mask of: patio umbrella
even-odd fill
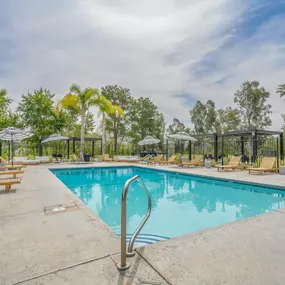
[[[30,130],[24,129],[20,129],[12,127],[11,127],[3,129],[0,133],[0,140],[12,141],[11,142],[12,150],[12,166],[13,164],[13,157],[14,153],[13,148],[13,143],[14,141],[18,141],[31,137],[33,134],[28,131]]]
[[[155,138],[151,136],[146,136],[142,141],[138,142],[138,145],[142,145],[141,146],[145,145],[149,145],[158,144],[161,140]]]
[[[47,137],[42,141],[40,142],[43,143],[44,143],[52,141],[64,140],[68,140],[69,138],[64,136],[53,134],[54,135],[49,135],[51,136]]]
[[[188,134],[185,132],[179,132],[177,133],[172,135],[168,135],[168,137],[173,139],[183,141],[188,141],[195,142],[198,140],[192,137]],[[181,142],[180,144],[180,148],[181,152],[180,161],[182,161],[182,153]]]

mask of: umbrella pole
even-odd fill
[[[13,142],[13,138],[11,135],[11,140],[12,144],[11,142],[12,154],[12,167],[13,165],[13,159],[14,153]]]
[[[180,163],[182,163],[182,140],[180,140]]]

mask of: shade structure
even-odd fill
[[[64,140],[68,140],[70,138],[63,136],[54,134],[46,138],[42,141],[40,142],[42,143],[46,143],[52,141]]]
[[[198,140],[194,138],[189,135],[188,133],[184,132],[178,132],[178,133],[171,135],[168,136],[168,138],[171,138],[177,140],[184,141],[188,141],[195,142]],[[182,143],[180,143],[180,154],[181,152],[180,159],[180,163],[182,160]]]
[[[151,145],[160,143],[161,140],[155,138],[151,136],[146,136],[142,141],[138,142],[138,145],[142,145],[140,146],[147,145]]]
[[[30,137],[33,135],[30,131],[26,129],[22,129],[11,127],[3,129],[0,133],[0,140],[11,141],[12,149],[12,166],[13,164],[13,153],[14,155],[13,146],[13,142],[15,141],[19,141]]]
[[[178,132],[178,133],[171,135],[167,136],[170,138],[178,140],[190,141],[195,142],[198,140],[192,137],[188,134],[185,132]]]

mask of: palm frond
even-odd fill
[[[282,84],[278,86],[276,93],[280,95],[280,97],[281,97],[285,96],[285,84]]]
[[[70,88],[70,92],[73,93],[77,94],[75,95],[80,95],[81,94],[81,90],[80,86],[76,84],[72,84]]]

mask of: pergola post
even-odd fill
[[[73,154],[75,154],[75,138],[72,138],[73,142]]]
[[[241,136],[241,155],[244,156],[244,138],[245,137]]]
[[[100,150],[102,156],[103,154],[103,140],[101,138],[101,152]]]
[[[277,168],[279,168],[279,161],[280,163],[279,158],[279,139],[277,138],[276,142],[276,146],[277,150],[276,148],[277,162]]]
[[[221,156],[222,159],[222,165],[224,165],[224,133],[222,133],[222,155],[221,153],[222,157]]]
[[[192,141],[189,141],[188,150],[188,158],[190,162],[192,158]]]
[[[95,151],[94,152],[95,147],[95,143],[96,142],[92,141],[92,151],[91,156],[94,157]]]
[[[0,156],[2,156],[2,142],[0,142]]]
[[[257,157],[257,135],[256,131],[252,131],[252,154],[253,162],[255,162]]]
[[[215,132],[213,140],[214,146],[214,158],[216,162],[218,159],[218,136]]]
[[[43,146],[41,142],[40,141],[39,148],[39,156],[42,156],[43,154]]]
[[[67,159],[69,159],[70,155],[70,142],[68,138],[67,143]]]
[[[280,156],[281,160],[284,160],[284,136],[282,132],[280,135]]]

